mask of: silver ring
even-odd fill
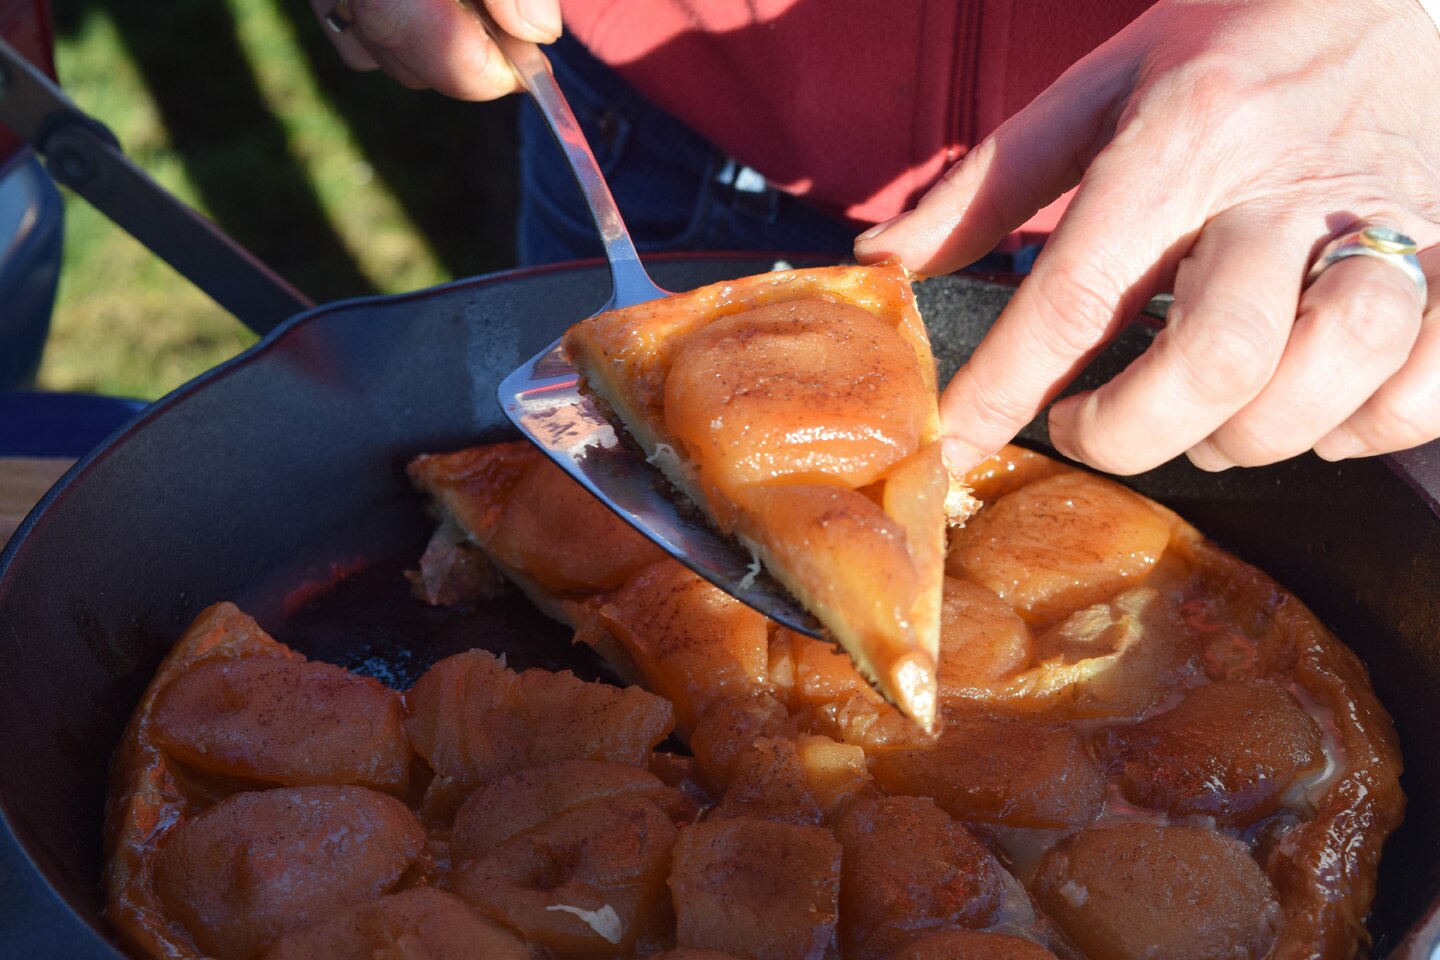
[[[338,3],[323,16],[324,24],[335,34],[344,34],[355,25],[348,15],[348,3]]]
[[[1415,285],[1423,304],[1426,300],[1428,289],[1427,279],[1416,255],[1419,246],[1412,238],[1389,227],[1372,225],[1349,231],[1328,243],[1309,272],[1306,284],[1312,282],[1322,273],[1338,261],[1353,256],[1362,256],[1376,258],[1402,271]]]

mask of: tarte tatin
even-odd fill
[[[1070,960],[1351,958],[1363,946],[1381,846],[1403,813],[1396,736],[1360,662],[1294,597],[1260,572],[1219,549],[1173,513],[1118,484],[1018,448],[1006,448],[967,477],[983,507],[946,537],[935,647],[936,730],[928,733],[876,692],[842,650],[777,626],[662,555],[525,443],[500,443],[415,459],[409,473],[441,523],[411,579],[418,602],[451,605],[518,602],[497,594],[510,582],[612,666],[617,684],[510,666],[481,649],[440,660],[405,692],[300,656],[228,603],[204,611],[163,664],[136,711],[115,759],[107,827],[107,916],[125,948],[142,958],[662,958],[666,960]]]
[[[936,677],[949,478],[941,459],[935,364],[906,270],[896,261],[875,266],[785,270],[715,285],[602,314],[572,327],[564,339],[565,351],[588,387],[615,413],[646,454],[725,533],[735,536],[819,619],[879,690],[928,730],[937,719]]]

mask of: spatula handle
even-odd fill
[[[469,7],[508,60],[517,78],[531,96],[563,153],[580,188],[600,236],[611,270],[614,289],[607,308],[625,306],[666,296],[667,292],[657,287],[645,272],[604,176],[566,98],[556,81],[548,58],[538,45],[514,37],[500,28],[483,7],[483,0],[470,0]]]

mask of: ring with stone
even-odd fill
[[[323,17],[324,23],[334,34],[344,34],[353,27],[354,23],[349,14],[349,0],[340,0]]]
[[[1378,259],[1402,271],[1414,283],[1423,304],[1426,298],[1428,287],[1426,277],[1417,256],[1418,245],[1412,238],[1390,227],[1375,224],[1356,228],[1335,238],[1325,246],[1309,273],[1307,283],[1313,282],[1319,275],[1339,261],[1352,256],[1363,256]]]

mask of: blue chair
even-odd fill
[[[61,259],[63,210],[59,190],[28,149],[23,149],[9,160],[0,163],[0,392],[32,386],[49,327]]]

